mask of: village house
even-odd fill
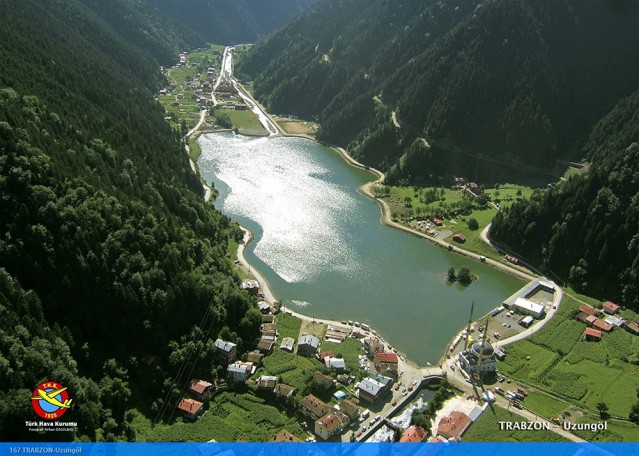
[[[342,372],[346,370],[346,365],[344,359],[341,358],[325,357],[324,360],[325,365],[327,368],[332,369],[338,372]]]
[[[316,420],[321,417],[328,413],[331,409],[331,407],[312,394],[310,394],[299,401],[299,410],[301,414],[314,420]]]
[[[457,411],[453,411],[447,416],[442,418],[439,423],[438,426],[437,434],[449,440],[458,441],[471,423],[471,419],[464,413]]]
[[[209,395],[214,385],[210,383],[203,380],[194,379],[190,381],[189,392],[195,396],[198,400],[203,401],[208,400]]]
[[[271,314],[266,314],[268,315],[263,315],[261,316],[262,320],[262,324],[270,323],[274,323],[275,321],[275,316]]]
[[[372,374],[358,383],[356,387],[358,389],[360,401],[364,401],[373,404],[386,394],[392,386],[393,382],[392,378],[381,375]]]
[[[313,374],[313,381],[315,385],[319,388],[327,391],[334,387],[334,382],[333,378],[319,371],[315,371]]]
[[[254,350],[256,351],[249,352],[246,357],[246,361],[252,363],[256,366],[260,366],[263,360],[264,356],[265,355],[259,352],[260,351]]]
[[[360,407],[346,398],[339,403],[339,410],[344,414],[352,421],[356,420],[360,415]]]
[[[405,430],[402,435],[399,442],[404,443],[419,443],[424,441],[427,435],[426,429],[418,426],[412,425]]]
[[[281,349],[292,353],[294,350],[295,345],[295,341],[292,337],[287,337],[282,339],[281,345],[280,347]]]
[[[604,322],[608,323],[614,327],[620,327],[624,325],[626,321],[622,318],[618,316],[614,315],[609,315],[605,318]]]
[[[195,420],[199,417],[204,410],[203,408],[204,404],[201,402],[193,399],[187,398],[182,398],[177,407],[181,414],[186,418]]]
[[[602,337],[602,332],[598,330],[591,328],[585,328],[584,334],[585,340],[590,341],[600,341]]]
[[[236,360],[236,351],[237,345],[233,343],[217,339],[214,345],[216,349],[216,355],[217,359],[224,363],[230,363]]]
[[[610,301],[605,301],[603,304],[603,311],[608,314],[610,315],[614,315],[615,314],[620,310],[620,306]]]
[[[261,325],[262,332],[269,331],[277,331],[277,324],[275,323],[266,323]]]
[[[377,337],[370,337],[363,340],[364,349],[369,357],[373,356],[378,352],[383,352],[385,349],[385,347],[381,340]]]
[[[232,382],[239,382],[244,383],[247,379],[253,372],[253,364],[246,362],[236,362],[229,365],[227,369],[227,379]]]
[[[467,187],[470,192],[477,196],[478,196],[483,193],[483,192],[480,186],[479,186],[474,182],[470,182]]]
[[[388,376],[397,381],[398,375],[398,357],[396,353],[390,352],[379,352],[375,354],[375,365],[377,372],[383,375]]]
[[[579,307],[579,311],[588,315],[596,315],[597,311],[598,310],[586,304],[584,304]]]
[[[457,233],[453,235],[452,239],[456,242],[461,243],[465,243],[466,241],[466,236],[462,234]]]
[[[287,399],[293,396],[295,393],[297,389],[295,387],[281,383],[278,383],[275,387],[274,392],[277,396],[282,398]]]
[[[626,322],[624,325],[624,329],[635,335],[639,335],[639,322],[637,321],[634,321],[630,322]]]
[[[257,380],[257,385],[258,389],[273,392],[276,385],[278,381],[277,377],[273,376],[261,375]]]
[[[254,280],[244,280],[241,284],[240,289],[245,290],[250,294],[254,296],[258,296],[260,286],[258,281]]]
[[[320,344],[320,340],[315,336],[306,334],[301,337],[298,342],[298,354],[305,356],[315,356],[318,350]]]
[[[258,308],[262,314],[268,314],[271,312],[271,308],[269,304],[265,301],[262,300],[258,302]]]
[[[315,421],[315,434],[323,440],[328,441],[333,436],[341,433],[348,423],[348,418],[344,415],[337,412],[330,412]]]
[[[267,354],[271,352],[274,344],[274,341],[269,338],[269,336],[266,336],[259,340],[257,344],[257,349],[261,352]]]
[[[261,334],[263,338],[267,338],[267,337],[271,340],[275,339],[276,338],[278,334],[277,330],[268,330],[262,329]],[[274,338],[272,339],[269,338]]]
[[[329,358],[333,356],[334,354],[334,352],[330,351],[323,351],[325,352],[320,352],[318,355],[319,360],[322,362],[324,362],[326,358]]]
[[[292,443],[299,443],[303,442],[302,440],[297,437],[286,430],[284,428],[280,431],[273,437],[272,442],[283,443],[283,442]]]

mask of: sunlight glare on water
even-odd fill
[[[329,270],[347,275],[363,266],[355,263],[361,260],[349,244],[336,219],[338,215],[348,213],[355,204],[354,196],[346,189],[324,179],[331,171],[309,155],[293,151],[279,140],[262,138],[258,140],[242,137],[233,137],[230,142],[245,149],[245,153],[220,156],[205,155],[202,159],[203,164],[212,166],[217,177],[232,189],[220,209],[227,213],[249,214],[263,229],[263,235],[257,243],[254,253],[273,269],[281,278],[290,283],[310,280]],[[207,146],[207,137],[202,139],[203,148]],[[268,148],[263,147],[265,142],[270,143]]]

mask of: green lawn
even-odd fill
[[[545,391],[555,397],[556,407],[540,392],[526,400],[526,407],[548,418],[572,404],[589,410],[589,414],[596,414],[597,403],[603,402],[607,404],[611,415],[625,418],[636,399],[636,391],[639,387],[639,366],[628,363],[628,357],[638,354],[639,338],[619,328],[604,334],[601,342],[585,342],[582,336],[585,325],[575,320],[573,316],[581,303],[566,295],[556,316],[530,338],[508,346],[506,359],[499,363],[499,369],[505,374],[531,387]]]
[[[239,110],[225,109],[222,111],[229,116],[234,127],[239,129],[242,132],[253,134],[262,134],[266,135],[267,133],[255,115],[249,110]]]
[[[522,417],[498,406],[494,406],[486,409],[475,423],[474,422],[462,437],[462,440],[468,442],[564,442],[568,440],[549,430],[500,430],[499,423],[501,421],[520,422],[527,421]]]
[[[560,401],[555,397],[542,392],[534,391],[529,391],[529,393],[525,400],[526,409],[527,408],[544,417],[550,420],[560,415],[566,411],[568,406],[565,402]]]
[[[522,200],[529,199],[534,190],[530,187],[506,183],[504,184],[500,184],[498,189],[492,188],[488,188],[484,191],[490,196],[492,201],[499,202],[502,207],[508,207],[518,200]]]
[[[352,338],[347,338],[341,343],[336,343],[325,341],[322,342],[321,351],[332,351],[337,356],[341,355],[344,359],[347,367],[353,375],[357,375],[359,372],[359,355],[364,354],[362,344],[359,340]]]
[[[608,420],[608,429],[594,433],[588,430],[574,431],[574,434],[589,441],[615,442],[639,442],[639,426],[633,423],[615,420]],[[596,423],[602,421],[597,417],[583,417],[576,422],[581,423]]]
[[[240,438],[256,442],[269,440],[283,428],[304,439],[306,435],[294,415],[269,400],[246,393],[224,392],[214,398],[207,407],[206,411],[200,419],[194,422],[184,422],[180,417],[172,425],[159,425],[152,429],[148,419],[136,413],[131,425],[136,429],[136,437],[138,441],[186,441],[197,442],[208,441],[212,439],[223,442],[234,441]]]

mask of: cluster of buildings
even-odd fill
[[[178,411],[186,418],[195,420],[203,413],[205,404],[210,398],[212,394],[215,390],[215,386],[211,383],[200,379],[192,379],[189,384],[187,395],[183,396],[178,403],[177,406]]]
[[[301,415],[314,422],[314,433],[323,440],[328,440],[332,437],[340,434],[355,420],[359,418],[361,411],[360,407],[352,401],[345,399],[338,404],[332,407],[310,393],[299,402],[299,411]]]
[[[585,340],[596,341],[600,341],[604,333],[610,332],[615,328],[622,327],[634,335],[639,335],[639,320],[635,321],[628,321],[617,315],[622,308],[611,301],[607,301],[602,304],[602,309],[600,310],[586,304],[581,305],[575,318],[580,321],[586,324],[584,335]]]

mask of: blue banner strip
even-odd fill
[[[639,443],[422,443],[418,444],[374,443],[345,444],[339,443],[102,443],[0,443],[0,455],[47,455],[144,456],[168,456],[172,455],[187,456],[436,456],[481,456],[485,455],[532,456],[542,455],[561,456],[605,456],[609,455],[622,456],[639,456]]]

